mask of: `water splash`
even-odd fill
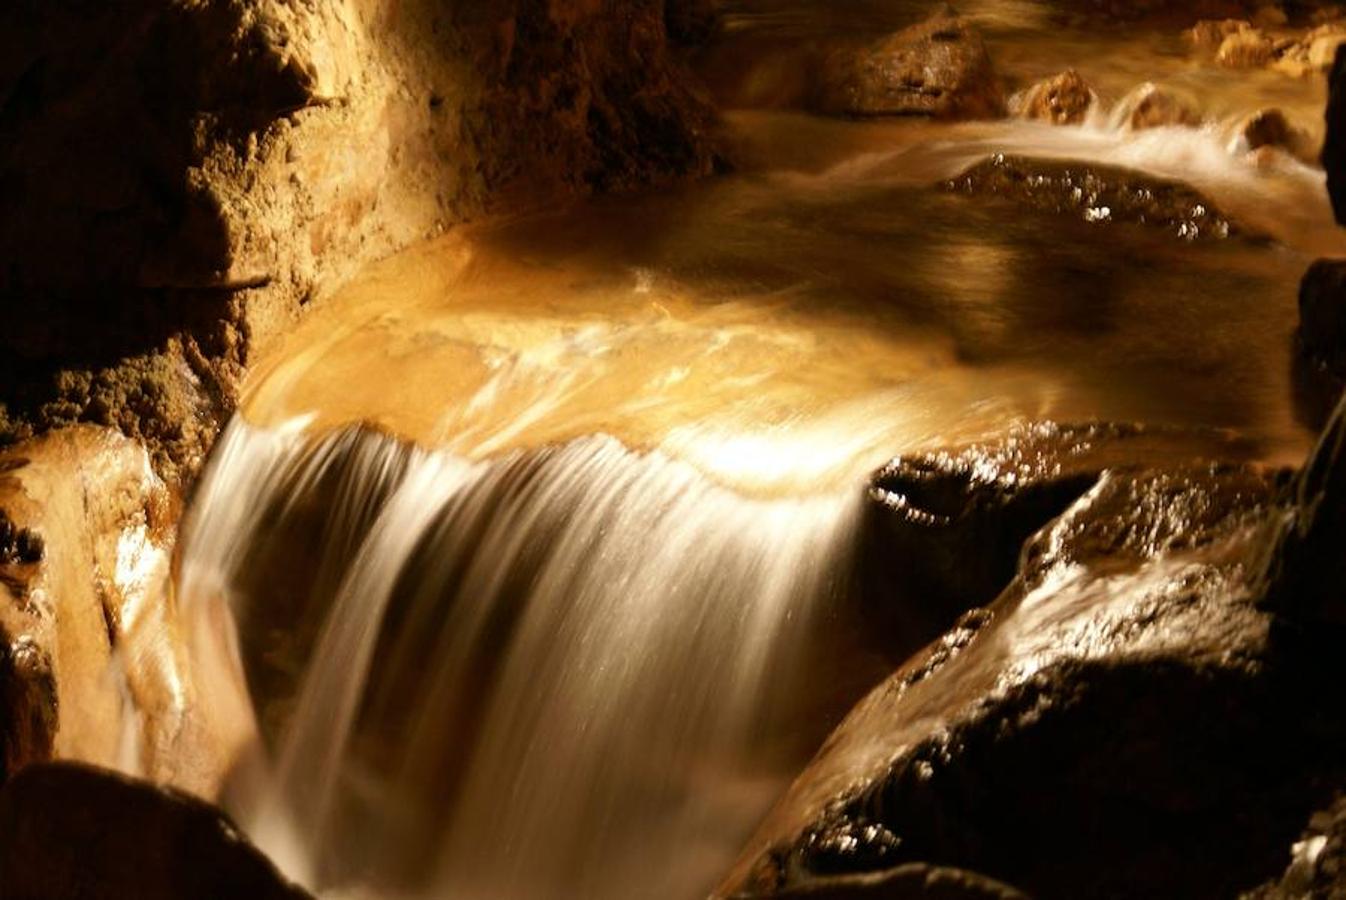
[[[819,624],[846,591],[859,492],[799,498],[748,500],[660,452],[638,454],[603,436],[479,463],[410,447],[359,427],[318,436],[232,424],[204,481],[185,531],[179,590],[196,635],[196,657],[213,660],[214,698],[252,709],[253,741],[267,733],[275,747],[267,764],[240,745],[241,764],[226,803],[265,849],[293,875],[322,890],[363,885],[377,892],[491,898],[689,896],[708,889],[819,733],[816,707],[807,715]],[[249,639],[236,646],[219,606],[225,603]]]

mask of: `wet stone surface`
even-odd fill
[[[950,634],[917,655],[855,709],[764,825],[725,891],[779,897],[838,876],[883,871],[912,861],[976,870],[1041,897],[1233,896],[1284,870],[1286,852],[1328,785],[1341,782],[1346,723],[1322,702],[1320,686],[1345,675],[1339,653],[1325,652],[1338,636],[1287,624],[1257,609],[1258,566],[1286,490],[1281,475],[1239,466],[1213,464],[1104,475],[1069,511],[1031,539],[1013,585],[989,607],[966,616]]]
[[[944,190],[971,196],[1001,198],[1033,210],[1051,214],[1077,216],[1095,225],[1130,224],[1162,229],[1185,241],[1217,241],[1239,236],[1256,238],[1220,211],[1212,203],[1189,186],[1121,168],[1092,164],[1033,159],[999,154],[941,185]]]

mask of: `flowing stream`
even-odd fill
[[[376,266],[310,314],[251,381],[243,411],[221,439],[184,523],[176,587],[213,703],[236,721],[241,758],[224,798],[241,823],[292,876],[331,895],[490,898],[696,898],[711,890],[762,815],[855,699],[886,672],[881,636],[869,634],[850,600],[866,475],[893,455],[991,437],[1022,421],[1142,420],[1238,436],[1249,459],[1297,463],[1312,436],[1312,416],[1298,405],[1290,342],[1297,279],[1312,256],[1346,249],[1330,223],[1321,172],[1288,156],[1256,160],[1237,142],[1235,121],[1274,103],[1315,129],[1323,88],[1268,73],[1231,75],[1188,61],[1171,34],[1051,30],[1035,2],[970,2],[1001,67],[1025,83],[1073,64],[1094,81],[1101,102],[1084,125],[828,121],[798,111],[794,51],[823,36],[881,34],[917,19],[916,4],[764,1],[731,5],[725,42],[698,61],[726,113],[739,171],[714,181],[455,231]],[[1268,239],[1192,243],[1168,232],[1025,212],[1001,200],[963,197],[931,187],[996,152],[1096,161],[1186,180]],[[1121,122],[1136,87],[1163,79],[1201,102],[1208,125],[1132,132]]]

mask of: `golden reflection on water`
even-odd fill
[[[455,235],[416,249],[377,266],[306,320],[251,380],[244,407],[251,422],[272,427],[302,417],[316,430],[364,419],[419,442],[475,459],[604,432],[635,448],[661,447],[716,478],[750,492],[811,492],[850,483],[901,448],[984,437],[1024,413],[1043,414],[1041,382],[1034,407],[974,402],[949,341],[934,333],[899,340],[792,306],[788,296],[758,296],[711,304],[645,269],[633,269],[617,284],[579,266],[535,265]],[[964,247],[964,257],[993,265],[1002,262],[999,248]],[[1017,375],[1001,372],[1001,391],[1013,395]]]

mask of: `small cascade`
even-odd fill
[[[241,756],[225,802],[258,842],[292,874],[317,889],[403,896],[510,898],[692,897],[708,890],[781,788],[826,732],[828,716],[818,712],[836,686],[818,672],[821,659],[837,657],[820,639],[847,589],[861,492],[749,500],[663,452],[636,453],[604,435],[480,462],[414,448],[364,427],[311,436],[301,427],[265,431],[236,420],[223,438],[187,521],[177,587],[214,702],[237,708],[257,739]]]

